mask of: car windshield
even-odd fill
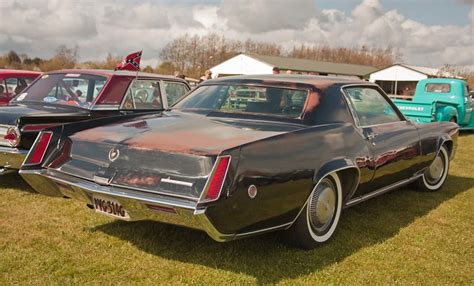
[[[103,88],[107,80],[106,77],[94,75],[77,73],[67,73],[62,74],[47,74],[42,76],[22,93],[15,97],[14,102],[21,102],[25,101],[34,102],[44,102],[62,105],[74,106],[84,108],[90,108],[93,102]]]
[[[230,113],[248,113],[283,116],[290,118],[300,118],[308,94],[306,90],[291,89],[287,88],[262,86],[251,86],[226,84],[224,85],[205,85],[199,87],[174,106],[178,109],[207,109]]]

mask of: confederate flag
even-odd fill
[[[142,52],[143,51],[139,51],[128,55],[116,66],[115,71],[118,70],[123,70],[138,71],[140,68],[140,63]]]

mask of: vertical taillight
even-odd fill
[[[204,193],[202,197],[201,202],[208,202],[213,201],[218,199],[225,180],[226,175],[230,164],[231,156],[220,156],[217,160],[206,185],[204,191]]]
[[[44,131],[46,132],[41,132],[38,136],[35,143],[30,151],[29,155],[24,163],[24,165],[37,165],[41,163],[44,157],[47,150],[49,144],[52,138],[53,133],[49,131]]]

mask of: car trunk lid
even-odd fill
[[[189,198],[195,200],[199,198],[219,154],[227,150],[252,142],[281,134],[299,128],[294,125],[279,128],[275,123],[268,123],[240,122],[233,120],[229,122],[203,115],[180,112],[169,112],[162,115],[146,115],[130,121],[95,128],[76,133],[69,137],[72,145],[70,159],[58,169],[66,173],[94,181],[99,184],[121,186],[145,191]]]

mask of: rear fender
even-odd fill
[[[442,106],[444,107],[437,108],[436,111],[436,121],[449,121],[453,118],[458,119],[458,113],[456,108],[452,106]]]
[[[454,139],[448,134],[444,134],[439,138],[437,146],[437,153],[440,151],[441,147],[441,146],[445,145],[448,149],[450,160],[454,159],[454,157],[456,146],[455,147],[456,140],[452,140]]]
[[[341,184],[343,189],[342,191],[345,201],[354,193],[359,183],[360,177],[360,171],[355,162],[349,159],[345,158],[338,158],[331,161],[324,163],[315,173],[313,178],[313,182],[316,186],[322,179],[331,173],[335,172],[340,176]]]
[[[357,188],[360,178],[360,171],[356,164],[352,160],[345,158],[338,158],[331,161],[324,163],[315,173],[313,177],[313,182],[316,186],[323,178],[332,173],[337,173],[341,182],[342,192],[344,197],[343,202],[343,206],[345,205]],[[310,199],[311,193],[309,193],[308,197],[303,205],[302,205],[298,214],[292,222],[286,229],[290,228],[300,215]]]

